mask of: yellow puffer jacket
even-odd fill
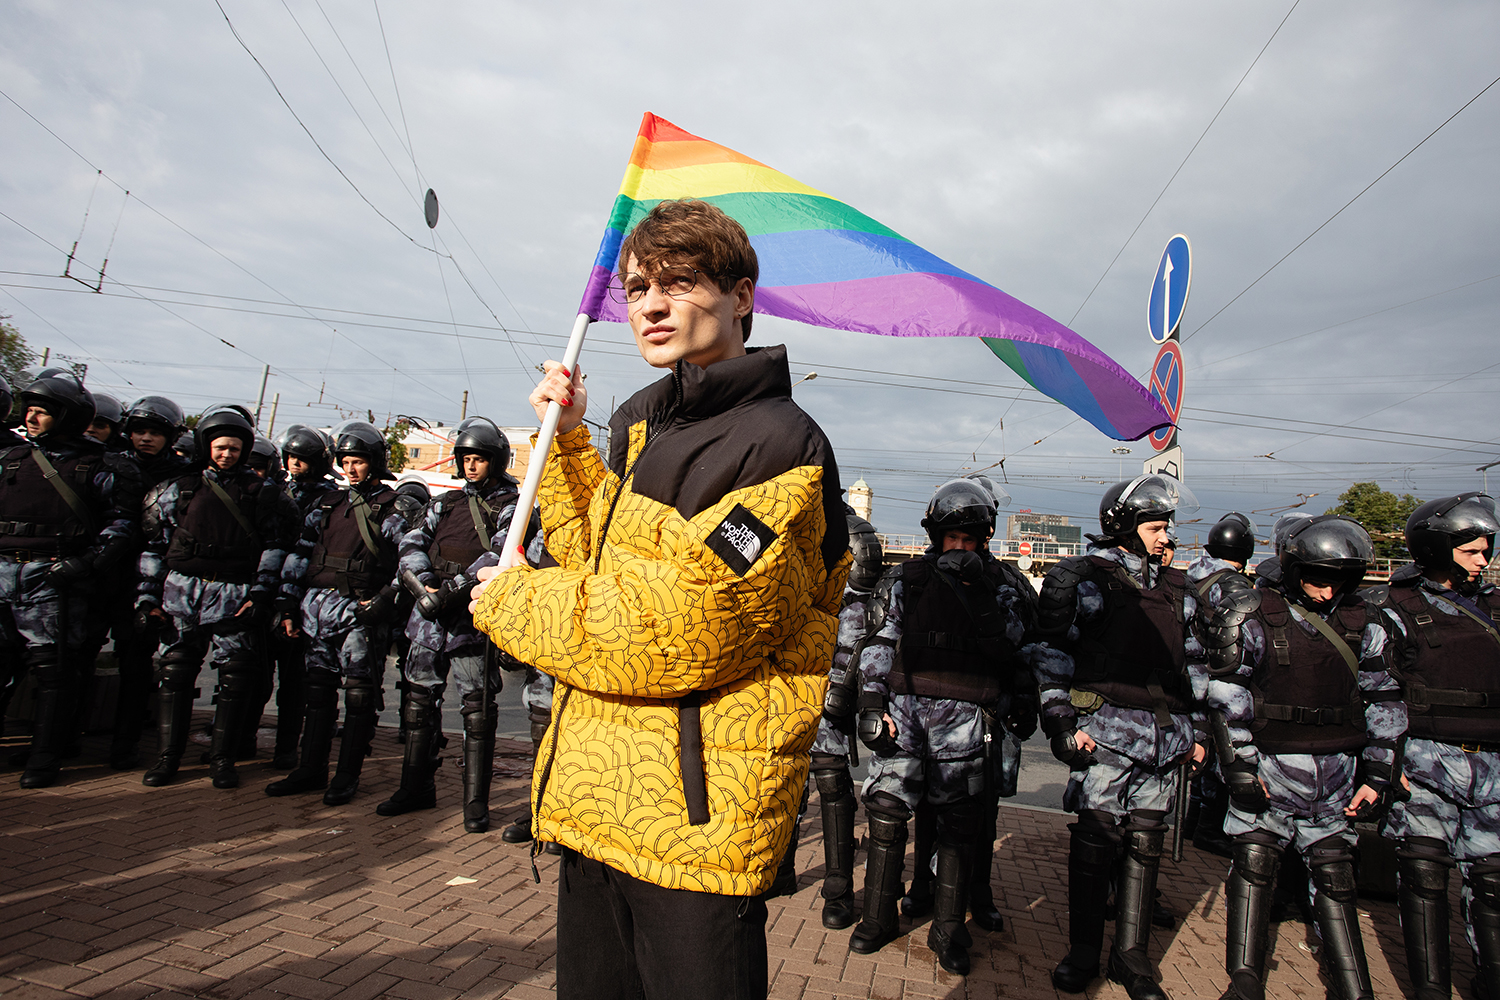
[[[532,792],[537,835],[659,886],[747,896],[767,889],[788,842],[804,784],[837,633],[836,613],[848,568],[847,531],[832,453],[817,426],[790,401],[784,350],[768,348],[704,369],[689,365],[634,397],[616,413],[608,469],[583,427],[558,436],[542,482],[541,505],[548,548],[560,567],[505,572],[486,588],[474,622],[508,653],[557,678],[552,722],[538,757]]]

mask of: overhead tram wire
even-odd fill
[[[86,347],[69,334],[53,323],[27,303],[5,288],[5,293],[13,300],[62,337],[74,345],[81,351],[88,352]],[[112,366],[107,363],[101,361],[100,364],[127,385],[136,388],[134,383]],[[20,389],[19,385],[13,388]]]
[[[1294,246],[1195,329],[1181,338],[1184,343],[1205,328],[1219,316],[1334,220],[1459,115],[1500,81],[1500,76],[1497,76],[1429,133],[1375,178],[1328,218]]]
[[[1294,2],[1210,121],[1131,232],[1068,322],[1069,328],[1105,279],[1159,202],[1258,63],[1298,5],[1300,0]]]

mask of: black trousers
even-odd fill
[[[567,849],[560,869],[557,920],[557,995],[560,1000],[764,1000],[768,992],[766,905],[759,899],[664,888],[633,877]]]

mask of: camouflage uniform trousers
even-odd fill
[[[1308,848],[1320,841],[1334,836],[1353,848],[1357,838],[1351,820],[1342,813],[1356,791],[1356,756],[1352,753],[1318,754],[1278,754],[1260,753],[1258,774],[1266,787],[1269,805],[1264,812],[1257,814],[1245,811],[1231,801],[1223,832],[1232,839],[1254,831],[1270,835],[1281,848],[1292,847],[1308,862]],[[1316,903],[1317,888],[1309,879],[1308,898]]]
[[[910,695],[892,695],[887,711],[897,727],[896,741],[901,752],[892,757],[872,756],[869,773],[861,791],[863,799],[882,792],[897,798],[913,811],[923,799],[940,807],[979,797],[984,792],[986,741],[981,707],[975,703]]]
[[[233,620],[250,596],[250,585],[207,580],[171,571],[165,580],[161,609],[170,616],[177,630],[177,638],[166,647],[162,657],[200,665],[211,650],[212,664],[216,666],[232,659],[253,659],[260,656],[262,631],[250,627],[248,615],[240,621]]]
[[[529,714],[551,712],[555,682],[553,677],[528,665],[525,672],[525,678],[521,698],[522,704]]]
[[[52,564],[48,562],[19,563],[0,557],[0,714],[4,711],[14,684],[18,685],[26,670],[25,647],[30,646],[58,646],[60,637],[58,625],[64,596],[45,578]],[[87,639],[88,595],[77,588],[70,588],[66,600],[67,648],[76,660]]]
[[[1098,743],[1093,752],[1096,763],[1081,771],[1072,771],[1064,791],[1063,806],[1065,811],[1079,813],[1089,809],[1110,814],[1118,824],[1124,822],[1131,811],[1154,810],[1170,816],[1175,799],[1177,770],[1174,766],[1162,769],[1145,766]]]
[[[1468,913],[1472,898],[1470,871],[1476,861],[1500,854],[1500,752],[1468,752],[1450,744],[1414,738],[1407,740],[1403,771],[1411,784],[1409,800],[1395,802],[1381,832],[1396,841],[1408,837],[1428,837],[1446,844],[1450,856],[1456,860],[1463,880],[1461,906],[1471,949],[1477,947]]]
[[[355,615],[358,599],[346,597],[331,589],[310,589],[302,601],[302,630],[307,636],[305,663],[307,671],[324,670],[351,680],[371,681],[378,690],[383,677],[386,655],[389,648],[389,624],[384,622],[371,626],[360,625]]]

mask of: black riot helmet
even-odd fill
[[[1298,511],[1288,513],[1279,518],[1274,524],[1272,534],[1274,553],[1278,557],[1282,554],[1289,534],[1297,524],[1312,517],[1309,513]]]
[[[983,549],[994,532],[997,510],[994,495],[980,483],[972,479],[955,479],[940,485],[929,502],[925,515],[921,522],[934,546],[941,548],[943,536],[950,531],[963,531],[975,537]]]
[[[12,427],[11,417],[15,402],[13,392],[8,380],[0,374],[0,427]]]
[[[19,396],[23,407],[39,406],[52,416],[55,422],[53,434],[76,435],[87,429],[96,414],[94,397],[73,372],[58,368],[47,368],[42,371],[35,380],[20,391]]]
[[[312,468],[309,476],[320,479],[331,471],[333,459],[330,443],[322,432],[305,424],[292,424],[275,438],[274,442],[281,457],[292,456],[308,463]]]
[[[1128,538],[1135,535],[1135,530],[1140,524],[1155,521],[1173,521],[1175,515],[1197,509],[1198,503],[1191,491],[1174,477],[1163,473],[1152,473],[1113,485],[1105,493],[1100,504],[1100,523],[1103,534],[1110,538]]]
[[[104,393],[98,393],[94,395],[95,407],[95,419],[104,420],[116,431],[120,429],[124,419],[124,409],[121,401],[112,395]]]
[[[378,481],[389,478],[388,457],[388,446],[384,434],[371,423],[365,421],[351,420],[343,423],[335,429],[333,454],[337,462],[348,456],[363,458],[370,463],[371,469],[370,479]]]
[[[406,518],[409,523],[415,523],[416,519],[431,500],[431,493],[426,483],[417,478],[405,478],[400,480],[395,489],[396,497],[394,502],[397,508]]]
[[[245,407],[235,404],[227,404],[209,408],[201,416],[194,429],[194,458],[205,465],[211,462],[210,449],[213,441],[225,437],[236,437],[242,444],[241,465],[247,461],[252,450],[257,436],[252,415]]]
[[[505,471],[510,462],[511,448],[506,436],[492,420],[481,415],[465,419],[457,430],[452,449],[457,468],[456,473],[462,478],[462,457],[464,453],[471,452],[483,455],[491,461],[490,477],[495,478],[508,475]]]
[[[182,458],[190,462],[196,462],[196,445],[195,432],[191,430],[183,430],[177,437],[172,446],[174,452]]]
[[[1247,563],[1253,554],[1256,543],[1253,524],[1247,516],[1238,512],[1230,512],[1222,517],[1210,530],[1205,548],[1209,554],[1224,560]]]
[[[845,510],[853,562],[850,569],[848,584],[856,591],[869,592],[873,591],[883,571],[883,547],[878,534],[871,523],[856,513],[846,503]]]
[[[1339,593],[1351,592],[1359,586],[1373,557],[1373,544],[1367,531],[1357,521],[1338,515],[1321,515],[1297,520],[1287,532],[1280,559],[1287,594],[1298,599],[1303,598],[1300,582],[1316,580],[1336,584]]]
[[[284,479],[279,450],[271,440],[257,434],[246,462],[251,468],[257,470],[264,470],[266,479],[279,482]]]
[[[1457,567],[1452,556],[1453,549],[1481,538],[1487,539],[1489,556],[1494,556],[1495,537],[1500,528],[1495,499],[1483,492],[1470,492],[1430,501],[1419,506],[1408,519],[1405,531],[1407,546],[1415,562],[1422,570],[1441,574],[1447,572],[1456,581],[1467,581],[1468,572]]]
[[[973,473],[965,478],[980,483],[993,497],[997,510],[1009,506],[1011,499],[1010,494],[990,477],[981,473]]]
[[[159,431],[170,440],[181,431],[185,418],[180,406],[167,397],[154,395],[140,398],[127,408],[124,414],[124,430],[128,435],[132,430],[149,428]]]

